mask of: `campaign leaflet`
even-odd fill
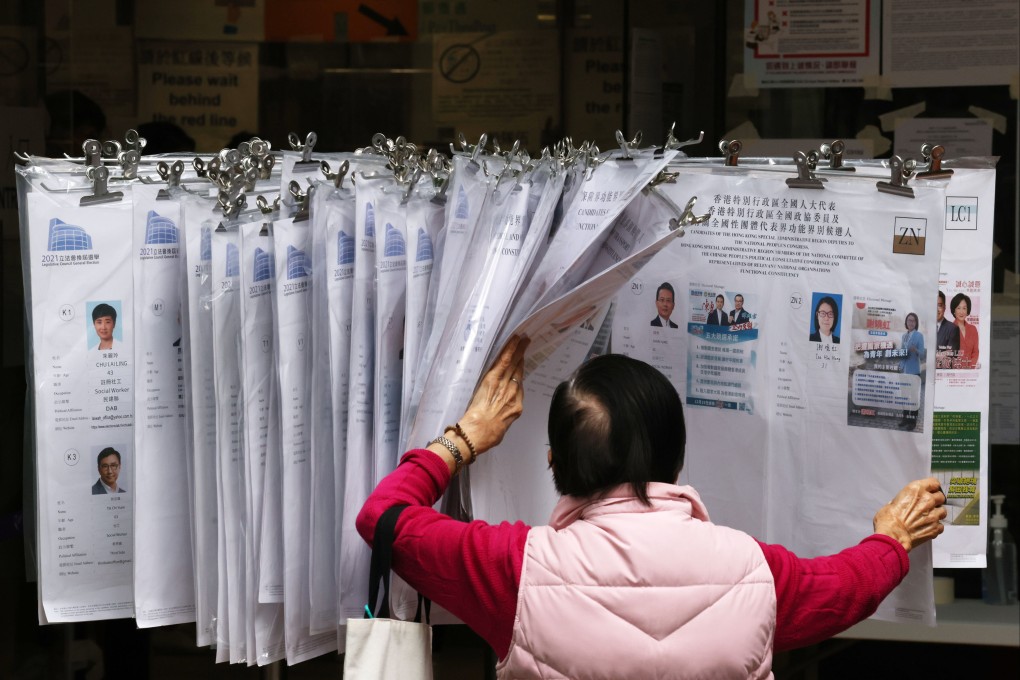
[[[130,193],[118,202],[87,206],[78,205],[82,194],[35,191],[27,194],[27,267],[30,283],[32,372],[37,470],[40,623],[55,623],[130,617],[134,614],[132,579],[133,561],[134,450],[132,227]]]
[[[723,289],[695,282],[685,292],[687,301],[686,318],[682,319],[689,337],[688,342],[685,404],[737,410],[753,413],[755,408],[753,378],[757,368],[758,336],[762,328],[763,316],[752,310],[761,308],[755,293]],[[673,320],[665,319],[660,312],[671,309],[673,292],[670,282],[664,281],[656,287],[657,316],[649,324],[654,346],[667,343],[673,338],[669,330],[675,327]]]

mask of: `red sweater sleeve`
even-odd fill
[[[909,559],[901,544],[887,536],[876,534],[865,539],[859,544],[834,555],[808,559],[800,558],[782,546],[759,543],[774,576],[777,598],[777,617],[774,646],[776,652],[818,643],[850,627],[874,613],[880,603],[905,577],[909,569]]]
[[[436,511],[431,507],[442,496],[451,478],[447,464],[429,450],[413,450],[405,454],[397,468],[380,483],[367,500],[356,520],[356,527],[362,538],[371,545],[376,524],[383,512],[394,505],[405,504],[410,506],[401,513],[396,526],[393,560],[394,571],[419,592],[461,619],[491,645],[500,659],[506,655],[511,641],[526,538],[530,527],[521,522],[490,525],[482,521],[462,522]]]

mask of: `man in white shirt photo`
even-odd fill
[[[743,308],[744,297],[739,293],[734,296],[734,309],[729,313],[730,325],[740,325],[750,322],[752,318],[751,314]]]
[[[725,303],[724,295],[720,294],[715,297],[715,308],[709,313],[707,323],[710,325],[715,325],[724,326],[729,325],[729,317],[723,308]]]

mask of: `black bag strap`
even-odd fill
[[[395,535],[395,527],[400,514],[407,505],[396,505],[387,509],[380,517],[375,527],[370,570],[368,602],[365,618],[391,618],[389,605],[390,589],[390,575],[392,563],[392,552]],[[381,603],[379,599],[379,585],[381,580],[383,587],[383,595]]]
[[[423,602],[424,604],[424,609],[425,617],[424,622],[428,625],[430,625],[431,613],[431,600],[418,593],[418,600],[414,620],[413,618],[414,623],[422,623],[422,617]]]
[[[390,593],[390,578],[392,562],[393,543],[395,539],[395,527],[400,514],[408,505],[396,505],[387,509],[378,520],[374,534],[370,573],[368,603],[366,609],[365,618],[391,618],[389,605]],[[425,623],[430,625],[431,613],[431,601],[419,593],[414,622],[420,624],[424,601]],[[381,580],[383,588],[382,599],[379,599],[379,586]]]

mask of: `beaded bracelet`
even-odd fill
[[[458,421],[453,427],[456,433],[464,440],[468,447],[471,457],[467,464],[469,465],[473,463],[477,457],[477,452],[472,442],[468,437]]]
[[[440,435],[430,442],[429,444],[437,443],[449,450],[455,461],[455,469],[453,474],[456,475],[465,464],[463,457],[459,449],[454,442],[444,436]]]

